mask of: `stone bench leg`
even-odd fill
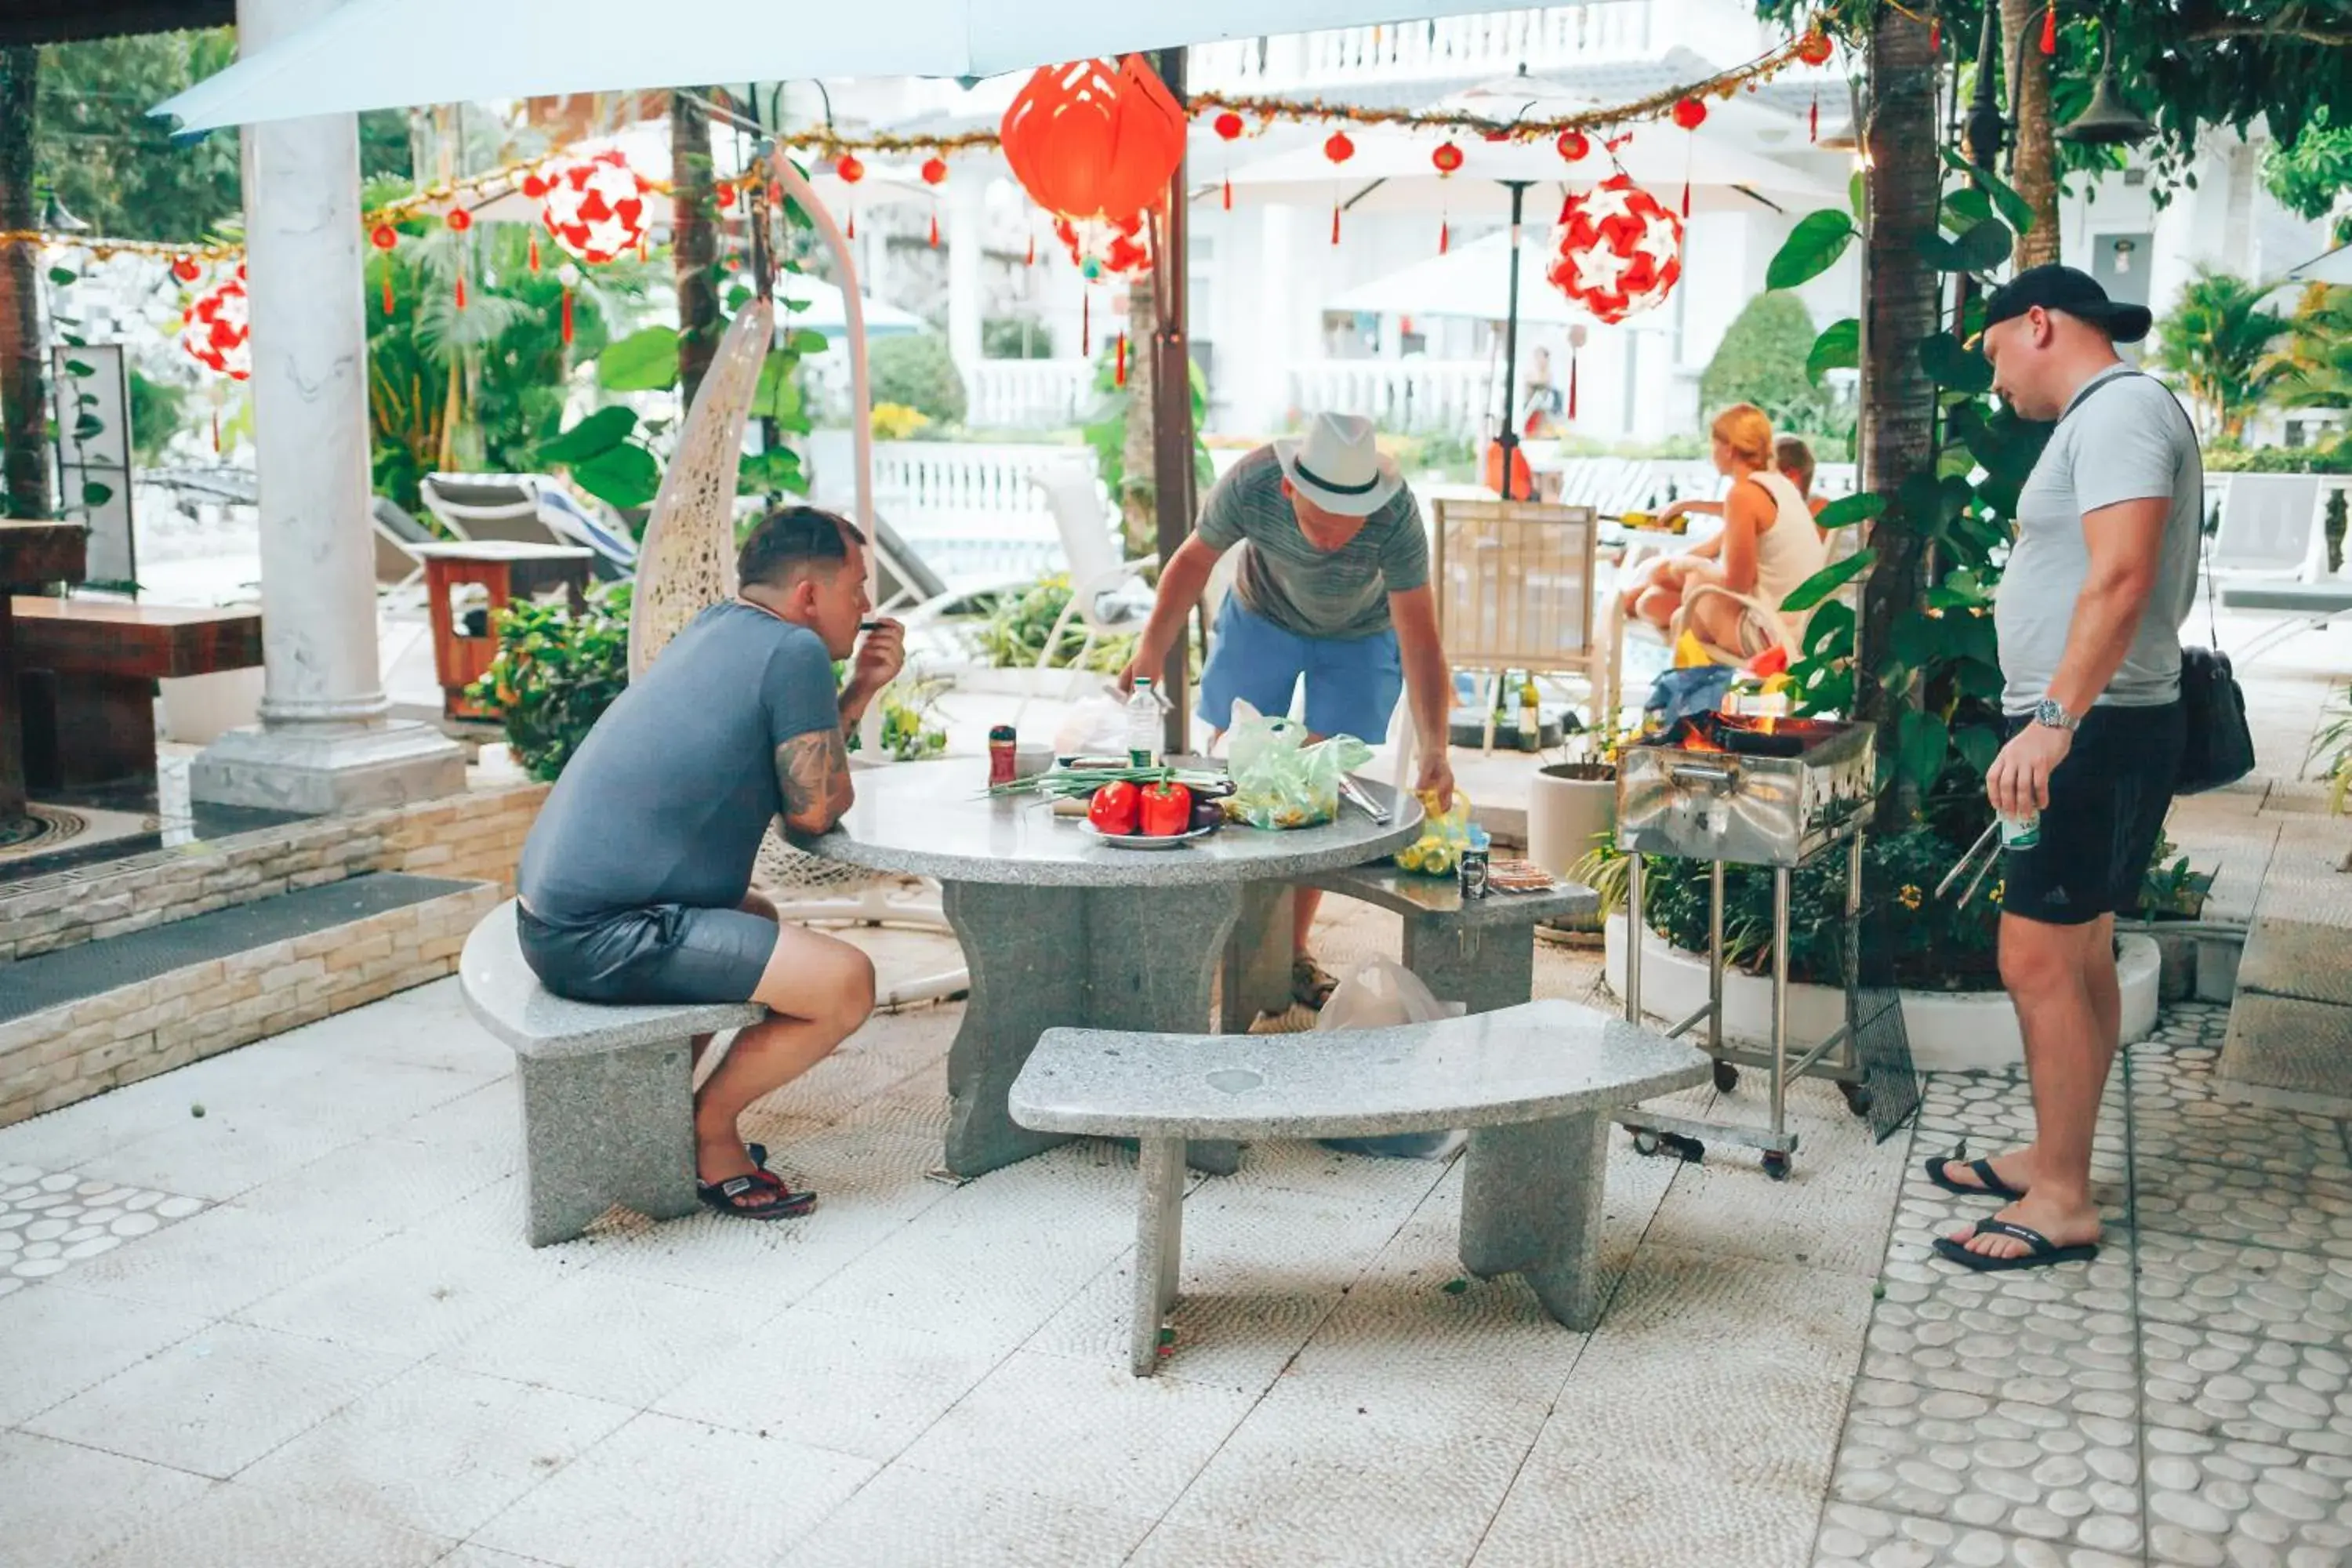
[[[1425,983],[1436,998],[1465,1002],[1469,1013],[1479,1014],[1524,1004],[1532,999],[1533,924],[1448,929],[1440,919],[1409,918],[1404,922],[1402,965]]]
[[[1599,1317],[1598,1262],[1603,1216],[1606,1141],[1611,1118],[1600,1115],[1472,1130],[1467,1152],[1459,1253],[1464,1268],[1480,1279],[1515,1271],[1526,1279],[1552,1318],[1571,1329],[1591,1330]]]
[[[1158,1369],[1160,1329],[1177,1300],[1181,1254],[1181,1205],[1184,1189],[1184,1144],[1182,1140],[1149,1138],[1139,1141],[1141,1191],[1135,1263],[1130,1353],[1132,1373],[1138,1376],[1152,1376]]]
[[[536,1247],[573,1238],[616,1203],[656,1221],[686,1215],[697,1209],[688,1040],[682,1038],[586,1057],[525,1058],[520,1061],[530,1245]]]

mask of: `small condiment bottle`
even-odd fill
[[[1012,725],[998,725],[991,729],[988,738],[990,781],[992,786],[1014,783],[1017,776],[1017,732]]]

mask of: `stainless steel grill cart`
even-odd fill
[[[1786,1087],[1790,1079],[1810,1074],[1837,1082],[1854,1113],[1869,1117],[1882,1138],[1916,1106],[1916,1087],[1891,987],[1871,1006],[1860,974],[1864,829],[1871,809],[1874,764],[1868,726],[1825,721],[1747,719],[1707,714],[1684,721],[1658,740],[1623,748],[1619,762],[1618,845],[1631,858],[1625,984],[1626,1017],[1641,1022],[1646,854],[1710,861],[1709,1001],[1668,1032],[1676,1038],[1704,1024],[1717,1090],[1730,1092],[1743,1066],[1769,1073],[1769,1121],[1763,1129],[1678,1117],[1640,1107],[1619,1115],[1645,1154],[1665,1149],[1696,1160],[1709,1137],[1760,1150],[1766,1173],[1785,1180],[1799,1140],[1786,1126]],[[1841,953],[1847,1022],[1791,1060],[1788,1038],[1788,978],[1791,885],[1794,871],[1840,844],[1846,853],[1846,920]],[[1769,867],[1773,875],[1770,1039],[1764,1048],[1730,1045],[1724,1031],[1724,898],[1727,864]]]

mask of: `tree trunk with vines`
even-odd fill
[[[1157,308],[1152,279],[1147,273],[1134,280],[1129,289],[1127,418],[1122,453],[1123,493],[1115,499],[1119,509],[1128,555],[1130,559],[1156,556],[1158,550],[1156,506],[1156,400],[1150,356],[1157,328]]]
[[[2018,239],[2013,254],[2014,265],[2020,269],[2061,259],[2060,191],[2051,104],[2050,59],[2040,52],[2040,37],[2046,0],[2001,0],[2000,16],[2004,59],[2009,65],[2010,110],[2017,136],[2010,181],[2034,213],[2032,226]]]
[[[1902,717],[1916,700],[1911,692],[1883,684],[1897,619],[1918,604],[1924,588],[1927,533],[1935,519],[1906,517],[1898,498],[1906,479],[1934,471],[1936,391],[1920,364],[1920,342],[1938,327],[1938,275],[1919,252],[1920,238],[1937,233],[1941,192],[1935,64],[1928,26],[1893,7],[1882,9],[1871,37],[1867,262],[1863,484],[1891,498],[1870,539],[1877,556],[1864,595],[1857,659],[1857,717],[1876,726],[1879,757],[1897,756]],[[1887,833],[1906,826],[1917,814],[1916,791],[1898,784],[1880,795],[1878,829]]]
[[[714,356],[723,326],[717,287],[717,241],[714,182],[708,114],[693,93],[677,90],[670,97],[673,184],[673,260],[679,321],[679,384],[683,408],[690,409],[701,380]]]
[[[5,515],[21,520],[41,520],[52,516],[46,432],[45,356],[41,328],[39,255],[37,245],[19,241],[0,247],[0,470],[5,470]],[[0,49],[0,231],[26,231],[37,226],[34,185],[34,138],[38,49],[28,46]]]

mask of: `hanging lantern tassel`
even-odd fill
[[[1082,329],[1081,359],[1091,359],[1091,323],[1090,317],[1091,295],[1089,291],[1082,293]]]
[[[1820,108],[1818,89],[1814,93],[1809,114],[1809,142],[1817,143],[1819,140]]]
[[[2054,56],[2057,49],[2057,25],[2055,14],[2055,0],[2052,0],[2045,9],[2045,16],[2040,41],[2040,51],[2046,56]]]
[[[394,313],[394,292],[391,270],[388,265],[383,278],[382,298],[383,310],[387,319]]]
[[[467,296],[464,276],[460,272],[456,280],[454,292],[456,308],[462,312],[467,308]]]
[[[562,284],[561,304],[561,341],[567,349],[572,344],[574,337],[574,297],[570,282]]]
[[[856,232],[855,208],[853,204],[848,212],[845,231],[845,237],[850,240],[855,240],[856,237]]]
[[[1942,34],[1942,24],[1940,15],[1931,21],[1930,31],[1930,44],[1931,53],[1939,57],[1941,52]]]
[[[541,252],[536,232],[534,230],[530,237],[528,256],[528,267],[530,273],[537,274],[541,270]]]
[[[216,400],[211,411],[211,435],[212,447],[216,456],[221,453],[222,447],[219,411]]]
[[[1333,209],[1330,234],[1330,244],[1335,247],[1340,244],[1341,226],[1341,210],[1336,201]]]
[[[1036,239],[1033,231],[1028,237],[1024,267],[1033,268],[1036,265],[1037,254]]]
[[[1127,384],[1128,353],[1128,337],[1123,330],[1117,337],[1115,355],[1114,380],[1115,386],[1124,388]]]
[[[1450,247],[1450,222],[1442,217],[1441,224],[1440,241],[1438,249],[1441,256],[1446,255]]]
[[[1230,212],[1233,206],[1233,190],[1229,174],[1223,180],[1222,197],[1223,210]]]
[[[939,226],[935,213],[930,218],[929,232],[929,245],[935,249],[940,246],[940,240]]]
[[[1570,378],[1567,399],[1567,417],[1572,423],[1577,419],[1579,398],[1579,364],[1580,352],[1572,347],[1570,362]]]

